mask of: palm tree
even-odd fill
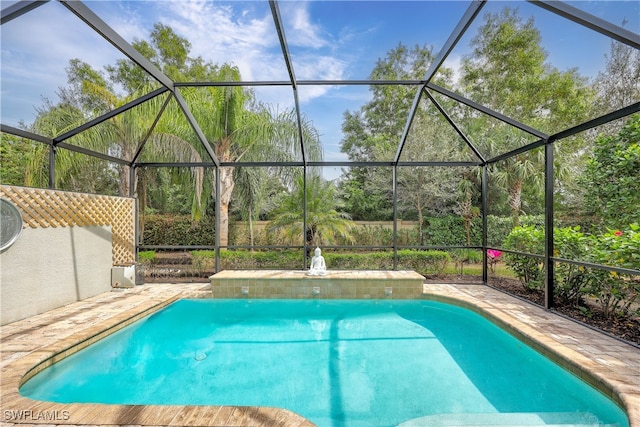
[[[223,163],[246,161],[255,162],[266,160],[275,162],[299,160],[301,149],[300,138],[304,141],[308,160],[321,160],[322,154],[317,130],[303,117],[301,125],[302,139],[299,135],[296,115],[292,109],[281,112],[274,111],[261,104],[255,103],[252,94],[239,86],[223,86],[192,89],[183,91],[184,97],[208,142],[212,146],[218,160]],[[229,208],[232,195],[236,184],[233,167],[222,167],[219,172],[220,180],[220,246],[228,246]],[[239,68],[224,64],[218,70],[217,81],[241,81]],[[173,114],[175,120],[182,120],[181,113],[172,109],[168,114]]]
[[[131,161],[141,144],[146,141],[145,150],[148,159],[199,162],[202,158],[195,146],[182,138],[178,138],[168,129],[157,128],[152,134],[148,135],[154,121],[160,112],[162,104],[166,98],[161,96],[150,99],[144,103],[111,118],[69,138],[64,142]],[[73,102],[70,88],[62,91],[62,101],[57,105],[48,104],[40,110],[37,118],[32,127],[33,131],[42,135],[59,136],[85,123],[87,114],[98,115],[114,110],[150,92],[154,88],[148,85],[140,86],[136,92],[120,97],[105,81],[95,78],[88,78],[80,83],[81,88],[76,90],[83,100]],[[88,158],[66,150],[58,150],[56,157],[56,187],[64,187],[78,175],[86,174],[86,170],[96,170],[97,159]],[[126,166],[117,164],[116,168],[118,195],[130,196],[130,176]],[[44,186],[46,177],[41,172],[43,167],[39,167],[47,156],[44,149],[33,159],[31,169],[34,175],[27,178],[31,182],[35,181]],[[195,181],[194,196],[198,201],[202,192],[202,171],[196,168],[183,172],[184,179]],[[69,70],[70,80],[78,80],[78,75],[86,75],[91,66],[73,59]]]
[[[232,205],[236,214],[239,214],[241,218],[249,223],[249,243],[252,247],[255,242],[254,222],[258,219],[261,214],[273,208],[272,198],[278,193],[282,186],[278,177],[269,173],[269,169],[265,168],[254,168],[240,167],[235,170],[235,179],[236,189]]]
[[[318,175],[314,175],[307,179],[306,192],[306,228],[307,243],[317,246],[335,243],[338,236],[350,242],[354,241],[351,231],[354,226],[350,219],[348,214],[336,210],[337,204],[336,189],[333,183],[325,181]],[[295,178],[293,190],[282,197],[280,206],[275,212],[275,217],[269,224],[267,229],[271,231],[278,231],[283,230],[293,244],[298,240],[303,230],[304,208],[304,179],[301,175]]]

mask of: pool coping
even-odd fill
[[[298,426],[305,427],[315,425],[299,415],[285,409],[261,407],[149,405],[63,404],[32,400],[19,394],[19,387],[27,378],[54,362],[92,343],[106,335],[181,298],[210,298],[211,290],[209,283],[195,284],[148,284],[117,292],[108,293],[1,327],[0,348],[2,366],[0,388],[1,421],[5,424],[134,425]],[[448,302],[466,307],[482,314],[586,381],[598,388],[624,408],[632,427],[640,427],[640,350],[606,335],[484,285],[444,285],[424,284],[423,298]]]

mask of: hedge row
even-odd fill
[[[144,219],[144,232],[142,238],[142,245],[215,245],[215,220],[209,217],[204,218],[197,223],[193,223],[190,216],[168,215],[147,215]],[[425,220],[423,228],[424,240],[423,244],[429,246],[461,246],[466,244],[466,237],[462,218],[455,215],[450,215],[439,217],[430,217]],[[383,246],[390,246],[393,242],[393,236],[392,229],[388,227],[366,225],[358,227],[352,232],[358,245]],[[501,247],[506,237],[511,231],[513,227],[511,218],[505,217],[488,216],[488,246]],[[409,230],[399,230],[398,240],[400,245],[412,245],[419,244],[418,228]],[[471,246],[477,246],[482,244],[482,226],[481,219],[475,219],[471,228]],[[232,244],[248,244],[248,237],[244,231],[231,227],[230,232],[230,240]],[[519,223],[524,226],[540,226],[544,225],[544,218],[541,214],[536,216],[522,216]],[[276,244],[263,233],[257,233],[255,244],[260,245]]]
[[[301,252],[296,250],[248,251],[229,250],[220,252],[221,269],[300,269],[302,262]],[[351,269],[356,270],[388,270],[393,269],[393,252],[355,253],[340,253],[324,252],[324,256],[328,269],[339,270]],[[403,250],[398,252],[398,268],[405,270],[414,270],[423,275],[441,274],[451,259],[448,253],[443,251],[425,251]],[[199,251],[191,251],[192,262],[196,269],[204,271],[213,269],[215,260],[215,251],[197,250]]]
[[[141,241],[143,245],[208,245],[213,246],[215,243],[215,222],[214,218],[208,217],[202,219],[195,224],[189,215],[146,215],[144,219],[144,230]]]

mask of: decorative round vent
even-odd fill
[[[23,227],[23,220],[20,212],[14,204],[7,200],[0,198],[0,252],[11,246],[18,239]]]

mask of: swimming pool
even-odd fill
[[[243,405],[283,407],[295,411],[320,426],[430,425],[445,425],[487,422],[504,425],[569,424],[576,425],[629,425],[624,412],[609,399],[475,313],[456,306],[429,301],[235,300],[181,300],[48,368],[22,386],[21,395],[47,401],[139,404]]]

